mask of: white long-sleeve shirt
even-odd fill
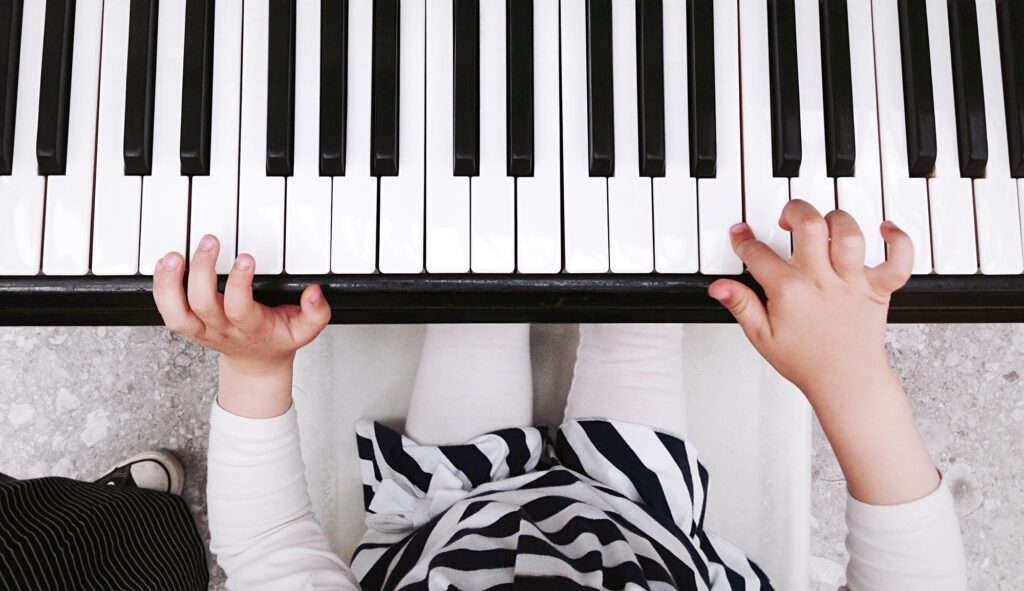
[[[347,565],[330,549],[326,535],[312,513],[301,456],[295,408],[273,419],[249,419],[232,415],[215,403],[211,413],[207,492],[212,549],[228,578],[229,589],[330,589],[353,590],[360,588]],[[846,587],[851,591],[957,591],[966,589],[966,569],[960,532],[951,494],[944,482],[934,492],[919,500],[895,506],[871,506],[848,497],[846,518],[849,529],[847,544],[850,556]]]

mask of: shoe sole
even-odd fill
[[[186,479],[184,468],[178,459],[171,451],[164,449],[157,449],[139,453],[126,459],[111,467],[105,474],[110,472],[121,466],[141,461],[156,461],[167,470],[169,478],[169,483],[168,492],[180,496],[183,490]]]

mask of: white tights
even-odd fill
[[[428,327],[406,423],[406,435],[423,445],[461,444],[488,431],[532,425],[532,378],[529,348],[529,325],[432,325]],[[564,415],[565,420],[599,418],[642,424],[683,437],[686,433],[686,408],[683,388],[682,325],[597,324],[580,326],[580,338],[574,375]]]

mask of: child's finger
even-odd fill
[[[783,277],[787,276],[791,271],[789,265],[768,246],[755,238],[749,226],[744,223],[734,225],[730,229],[730,237],[734,251],[743,262],[752,276],[766,289]]]
[[[708,294],[726,307],[740,325],[750,341],[757,347],[771,336],[771,330],[766,309],[754,291],[746,285],[730,279],[718,279],[708,287]]]
[[[914,256],[913,245],[909,235],[899,228],[892,222],[887,220],[881,224],[881,233],[888,246],[888,253],[887,260],[875,267],[867,270],[868,280],[876,290],[887,294],[896,291],[906,283],[912,272]]]
[[[228,321],[224,314],[222,299],[218,289],[215,267],[219,251],[219,241],[213,236],[208,234],[201,238],[191,263],[187,288],[188,300],[191,308],[196,314],[208,327],[219,330],[224,329],[228,325]]]
[[[254,301],[252,285],[255,267],[255,260],[250,254],[241,254],[236,260],[227,278],[224,296],[224,310],[227,317],[238,329],[244,332],[255,332],[264,324],[264,309]]]
[[[157,263],[153,277],[153,292],[154,300],[166,326],[174,332],[190,337],[197,337],[203,334],[205,328],[202,322],[189,308],[182,282],[184,270],[184,258],[180,254],[172,252],[168,254]]]
[[[840,277],[848,280],[861,277],[864,270],[865,242],[863,235],[855,219],[848,213],[842,210],[833,210],[826,215],[825,219],[828,225],[830,238],[830,255],[832,266]]]
[[[793,247],[792,262],[799,267],[817,273],[831,273],[831,266],[829,262],[829,235],[828,226],[824,219],[814,206],[807,202],[799,199],[793,199],[787,203],[782,212],[778,225],[792,233]]]
[[[323,295],[321,288],[314,284],[307,287],[303,292],[300,299],[300,312],[291,318],[291,331],[299,346],[303,346],[313,340],[329,323],[331,316],[331,309]]]

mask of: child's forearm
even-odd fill
[[[257,419],[278,417],[288,411],[292,403],[292,361],[275,366],[268,366],[255,373],[249,367],[241,367],[229,357],[221,354],[219,364],[219,385],[217,401],[222,408],[232,414],[244,417]]]
[[[903,388],[889,366],[875,370],[866,370],[841,384],[831,383],[824,392],[812,387],[805,392],[814,409],[836,455],[846,479],[849,493],[860,502],[877,505],[890,505],[916,500],[934,491],[939,484],[940,478],[915,422]]]
[[[348,567],[332,552],[327,538],[312,512],[300,447],[295,410],[273,418],[257,420],[240,417],[216,406],[211,409],[207,491],[211,537],[210,546],[228,577],[229,589],[327,589],[354,590],[359,588]]]

